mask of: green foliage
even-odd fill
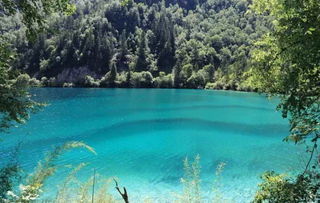
[[[22,29],[11,33],[5,32],[15,43],[18,53],[19,62],[15,63],[15,67],[25,70],[31,75],[36,75],[38,79],[43,77],[52,78],[59,78],[59,82],[44,83],[49,86],[59,86],[72,82],[77,86],[98,86],[94,83],[74,82],[75,81],[83,81],[83,75],[78,78],[78,74],[71,72],[84,67],[89,71],[85,74],[100,80],[110,71],[112,63],[116,65],[118,73],[132,71],[138,72],[147,71],[151,73],[153,78],[157,78],[161,72],[173,75],[173,86],[179,88],[203,88],[209,82],[213,82],[213,76],[216,69],[221,69],[229,89],[238,89],[241,84],[241,76],[248,68],[249,53],[253,46],[253,41],[263,35],[270,26],[269,20],[263,16],[248,12],[248,3],[229,0],[225,2],[201,0],[189,1],[166,1],[162,3],[158,0],[146,1],[109,1],[99,0],[94,2],[85,0],[86,3],[79,3],[74,14],[70,16],[54,15],[48,24],[49,32],[40,35],[37,40],[32,43],[24,43],[25,39],[21,37]],[[101,87],[138,87],[129,82],[125,83],[117,78],[114,84],[102,83]],[[65,73],[69,71],[75,78],[66,77]],[[204,83],[199,81],[201,74],[204,78]],[[14,30],[13,25],[6,30]],[[159,83],[154,83],[153,87],[157,87]]]
[[[175,66],[173,70],[173,87],[178,88],[182,87],[183,85],[183,79],[181,74],[181,70],[182,71],[180,66]]]
[[[121,0],[120,3],[121,6],[132,6],[133,2],[133,0]]]
[[[320,19],[317,17],[320,11],[320,2],[316,0],[301,1],[295,0],[289,2],[274,0],[272,1],[254,1],[253,8],[258,12],[269,12],[274,19],[274,31],[265,36],[261,41],[257,42],[258,49],[253,52],[253,63],[258,88],[265,92],[272,94],[282,94],[282,101],[278,108],[282,111],[284,117],[290,115],[291,131],[291,135],[288,139],[297,142],[302,141],[309,136],[315,142],[319,138],[320,132],[320,68],[319,64],[320,56],[318,49],[320,45],[320,28],[318,27]]]
[[[210,82],[206,84],[205,89],[217,89],[215,83],[212,83]]]
[[[34,101],[30,97],[32,96],[27,92],[29,85],[30,77],[26,74],[19,74],[19,72],[12,69],[10,66],[14,57],[14,56],[7,46],[4,44],[0,44],[0,107],[0,131],[7,129],[16,123],[20,124],[25,122],[29,117],[30,112],[36,112],[43,105]]]
[[[10,34],[2,32],[0,40],[0,131],[10,127],[15,123],[24,123],[29,117],[30,112],[35,112],[43,105],[36,102],[31,99],[31,95],[27,92],[29,85],[30,79],[28,75],[22,74],[12,68],[13,63],[15,56],[11,45],[20,44],[10,40],[12,39]],[[43,0],[25,1],[3,0],[0,3],[0,7],[2,15],[2,19],[9,19],[16,15],[22,20],[20,20],[26,27],[26,35],[28,39],[34,40],[41,31],[45,30],[47,24],[45,18],[53,13],[58,12],[66,14],[70,14],[75,11],[75,6],[70,4],[69,0]],[[48,61],[43,60],[38,62],[42,69],[46,69],[48,66]],[[33,83],[38,81],[33,80],[31,85],[39,85]],[[24,33],[24,29],[20,29],[23,37]],[[16,28],[12,28],[13,30],[9,29],[9,33],[14,30],[16,30]],[[23,41],[21,36],[17,36],[18,39]],[[13,24],[17,22],[14,20]]]
[[[265,35],[261,40],[256,43],[257,48],[252,53],[252,68],[249,72],[248,83],[253,83],[258,89],[271,95],[279,95],[281,98],[281,103],[277,106],[284,118],[289,118],[291,127],[289,136],[284,139],[296,143],[306,143],[308,152],[310,152],[310,157],[306,164],[305,169],[295,180],[290,180],[280,175],[269,173],[263,176],[264,181],[261,185],[256,197],[257,202],[267,201],[272,202],[312,202],[319,198],[319,155],[317,142],[320,137],[320,67],[319,63],[320,59],[319,49],[320,43],[320,31],[319,24],[320,2],[316,0],[308,0],[304,1],[296,0],[288,1],[274,0],[270,1],[262,0],[254,0],[252,8],[255,12],[269,14],[273,19],[273,31]]]
[[[199,71],[202,74],[205,79],[205,83],[210,82],[212,82],[214,78],[214,75],[215,69],[213,64],[209,64],[205,66]]]
[[[84,82],[84,86],[89,87],[99,87],[100,85],[100,81],[95,80],[94,78],[88,75],[86,76],[85,77]]]
[[[116,64],[113,63],[111,66],[111,68],[109,72],[101,79],[100,83],[102,86],[109,87],[115,87],[116,85],[116,81],[118,76]]]
[[[164,72],[160,72],[158,77],[154,78],[153,82],[155,87],[160,88],[171,88],[173,86],[172,75],[173,74],[168,74],[167,76]]]
[[[203,75],[198,72],[194,72],[187,80],[187,87],[190,88],[198,88],[196,89],[204,88],[205,84],[205,79]]]
[[[144,32],[142,31],[139,38],[138,48],[137,53],[137,57],[135,67],[135,71],[148,71],[149,67],[149,65],[147,59],[147,54],[148,56],[146,49],[147,51],[146,37]]]
[[[131,76],[130,82],[133,86],[134,87],[144,87],[142,88],[152,87],[153,85],[153,77],[151,73],[147,71],[142,71],[144,72],[133,72]]]
[[[193,69],[194,69],[192,65],[193,64],[187,64],[183,66],[182,69],[182,73],[184,78],[190,78],[192,75]]]
[[[69,15],[75,11],[75,5],[70,4],[70,0],[42,0],[24,1],[6,0],[2,0],[0,3],[1,9],[5,15],[14,15],[18,12],[21,16],[23,24],[28,28],[26,33],[29,39],[35,39],[39,32],[43,31],[46,26],[46,17],[53,13],[58,12]]]
[[[294,203],[303,202],[315,202],[320,196],[319,190],[320,188],[320,184],[319,177],[317,177],[317,183],[314,182],[314,178],[307,175],[302,175],[298,176],[295,180],[289,178],[282,174],[277,174],[273,172],[267,172],[261,176],[263,182],[259,185],[259,189],[256,194],[253,202],[261,203],[262,202],[290,202]]]
[[[221,69],[218,69],[214,74],[214,82],[208,83],[207,84],[205,88],[208,89],[215,89],[224,90],[231,89],[230,84],[231,83],[234,81],[228,79],[229,75],[225,75]]]

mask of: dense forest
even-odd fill
[[[250,67],[249,59],[250,51],[254,47],[253,43],[271,28],[270,20],[263,16],[255,14],[248,9],[249,1],[245,0],[204,0],[182,1],[171,0],[161,1],[157,0],[139,1],[128,0],[118,1],[101,0],[97,1],[83,0],[77,3],[75,12],[69,16],[54,15],[48,21],[48,31],[40,35],[37,40],[27,42],[24,33],[24,29],[17,29],[20,27],[17,19],[13,17],[5,21],[8,32],[4,33],[14,42],[14,46],[18,51],[18,61],[15,66],[41,81],[44,86],[118,87],[203,88],[245,90],[250,90],[251,86],[246,81],[246,73]],[[7,24],[9,20],[16,23]]]

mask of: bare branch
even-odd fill
[[[123,187],[124,192],[122,193],[118,185],[118,182],[114,179],[113,179],[116,185],[116,187],[115,187],[119,193],[122,197],[122,199],[123,199],[125,203],[129,203],[127,191],[125,187]]]

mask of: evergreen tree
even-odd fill
[[[128,53],[127,39],[126,36],[126,30],[124,29],[121,34],[120,37],[120,51],[121,57],[125,57]]]
[[[180,88],[182,85],[181,70],[181,66],[175,66],[173,70],[173,87],[178,88]]]
[[[110,71],[109,79],[110,87],[115,87],[116,83],[117,76],[118,72],[117,74],[117,68],[115,63],[112,63]]]
[[[101,79],[100,84],[103,87],[112,87],[112,88],[116,87],[118,74],[116,65],[113,61],[112,64],[110,66],[110,71]]]
[[[120,45],[118,53],[116,57],[116,64],[119,70],[122,71],[128,71],[129,69],[129,57],[130,53],[128,49],[127,39],[126,34],[126,30],[124,29],[121,34],[120,36],[119,43]]]
[[[147,60],[147,48],[145,32],[143,30],[140,35],[137,52],[137,57],[135,66],[135,70],[140,72],[141,71],[147,71],[149,67],[149,64]]]
[[[158,61],[158,66],[160,71],[169,72],[171,71],[173,66],[174,66],[175,60],[175,44],[174,27],[173,23],[170,17],[167,16],[166,8],[162,6],[161,11],[160,17],[156,28],[156,33],[158,41],[157,48],[158,56],[159,54]]]
[[[129,70],[126,75],[126,87],[132,87],[131,79],[132,79],[131,71]]]

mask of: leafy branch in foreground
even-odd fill
[[[12,121],[19,123],[24,123],[29,117],[30,112],[36,112],[44,105],[39,103],[32,100],[29,92],[28,91],[30,77],[26,74],[20,74],[16,71],[12,69],[10,65],[14,59],[14,55],[5,43],[0,43],[0,107],[0,131],[6,130],[13,125]]]
[[[291,127],[290,130],[291,134],[284,140],[298,143],[306,142],[307,143],[314,142],[313,147],[317,149],[317,142],[320,137],[320,56],[319,52],[320,42],[320,29],[318,26],[320,22],[320,18],[317,17],[320,12],[320,2],[316,0],[300,1],[299,0],[287,1],[272,0],[271,2],[265,0],[261,1],[255,0],[252,7],[255,11],[261,13],[268,13],[275,18],[274,23],[274,31],[266,35],[260,41],[256,43],[257,48],[252,53],[254,75],[257,86],[260,90],[273,95],[279,95],[282,99],[277,109],[281,110],[283,118],[289,118]]]
[[[255,83],[258,89],[271,95],[275,95],[280,96],[281,102],[278,106],[278,110],[282,111],[282,116],[289,119],[290,123],[290,135],[283,140],[288,141],[292,141],[295,143],[305,143],[310,156],[306,164],[304,171],[294,179],[287,179],[281,176],[273,174],[268,174],[263,176],[263,181],[257,194],[258,202],[264,201],[279,202],[310,202],[320,198],[320,158],[317,144],[320,137],[320,56],[319,48],[320,46],[320,20],[319,16],[320,10],[320,1],[316,0],[292,0],[288,1],[276,0],[254,0],[251,7],[256,13],[269,15],[274,19],[273,24],[273,31],[264,36],[261,40],[256,43],[256,48],[252,53],[252,70]]]
[[[17,123],[24,123],[29,117],[30,112],[36,112],[43,104],[33,101],[29,92],[28,91],[30,77],[25,74],[21,74],[16,70],[12,68],[12,65],[15,60],[15,54],[12,48],[13,42],[3,35],[3,30],[0,39],[0,131],[7,129],[12,126],[13,121]],[[53,13],[58,12],[65,14],[72,14],[75,10],[75,6],[71,4],[69,0],[35,0],[29,1],[25,0],[21,1],[11,0],[0,0],[0,13],[6,17],[17,15],[21,18],[22,23],[27,27],[26,34],[28,40],[35,40],[39,33],[45,30],[47,25],[46,18]]]
[[[316,0],[299,1],[301,0],[286,1],[272,0],[273,1],[257,0],[253,3],[252,7],[256,12],[263,13],[269,12],[274,18],[274,31],[264,36],[261,40],[256,43],[257,49],[254,50],[252,54],[254,74],[256,84],[261,91],[274,95],[279,95],[282,99],[278,109],[281,110],[283,117],[290,119],[291,129],[291,135],[285,140],[291,140],[297,143],[302,142],[310,138],[312,142],[316,142],[320,135],[320,56],[319,52],[320,42],[320,29],[318,26],[320,22],[320,18],[317,17],[320,12],[320,2]]]
[[[25,26],[26,26],[27,30],[26,34],[28,38],[34,40],[38,33],[43,31],[46,27],[46,18],[53,13],[58,12],[69,15],[75,11],[75,5],[71,4],[69,0],[37,0],[27,1],[5,0],[1,0],[0,5],[1,11],[6,15],[11,16],[17,13],[21,15],[22,21]]]

